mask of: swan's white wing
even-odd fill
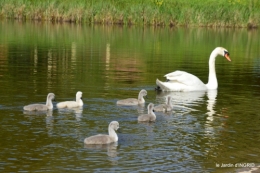
[[[162,90],[169,91],[190,91],[201,90],[205,90],[206,88],[205,84],[197,77],[189,73],[182,71],[176,71],[165,75],[167,82],[162,82],[158,80],[157,79],[157,84]]]
[[[177,71],[172,72],[165,75],[164,78],[165,76],[168,80],[168,78],[173,78],[181,76],[184,72],[185,73],[187,72],[177,70]]]
[[[201,84],[203,84],[199,78],[189,73],[182,71],[176,71],[165,75],[166,79],[169,81],[173,82],[177,82],[184,85],[189,86]]]

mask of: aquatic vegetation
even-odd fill
[[[111,0],[104,1],[100,0],[93,0],[89,1],[77,0],[72,1],[66,0],[1,0],[0,5],[0,16],[3,18],[7,18],[23,20],[37,20],[59,22],[93,23],[108,24],[141,25],[180,26],[196,26],[219,27],[223,26],[228,27],[258,27],[260,22],[260,1],[256,0],[207,0],[203,1],[199,0],[188,0],[184,1],[178,0],[141,0],[141,1]]]

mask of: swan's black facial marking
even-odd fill
[[[230,55],[229,52],[228,52],[224,50],[224,56],[227,55],[229,56]]]
[[[226,50],[224,50],[224,56],[228,61],[232,61],[231,60],[229,56],[229,52]]]

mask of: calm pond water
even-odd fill
[[[108,26],[93,26],[68,24],[37,23],[10,21],[1,21],[0,30],[0,93],[1,97],[0,106],[0,134],[1,138],[0,153],[0,172],[167,172],[233,172],[244,170],[240,167],[235,169],[235,163],[251,163],[257,167],[260,162],[260,107],[260,30],[232,29],[181,28],[152,28]],[[208,58],[212,50],[218,46],[224,46],[230,53],[231,63],[219,56],[216,60],[216,67],[219,86],[218,91],[181,93],[175,92],[158,92],[154,91],[156,78],[164,81],[164,74],[177,70],[183,70],[194,74],[206,83],[208,75]],[[53,111],[29,114],[23,111],[23,106],[32,103],[44,103],[49,92],[55,93],[56,97],[55,106],[57,102],[68,100],[74,100],[77,91],[83,91],[84,109],[64,110],[59,110],[55,107]],[[119,141],[115,144],[100,146],[85,146],[83,142],[84,138],[100,133],[107,133],[108,124],[115,119],[120,124]],[[137,116],[147,112],[146,106],[151,102],[155,104],[164,103],[166,95],[173,95],[174,112],[165,114],[156,112],[157,118],[155,123],[137,123]],[[142,88],[148,91],[145,107],[129,107],[116,105],[116,100],[131,97],[136,97]],[[217,164],[231,164],[230,168],[218,168]]]

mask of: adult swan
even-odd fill
[[[200,79],[192,74],[182,71],[176,71],[165,75],[165,76],[167,80],[166,82],[163,82],[157,79],[156,81],[157,87],[158,85],[157,89],[165,91],[191,91],[206,90],[217,89],[218,85],[215,68],[215,60],[218,55],[225,57],[228,61],[232,61],[230,60],[228,51],[225,48],[221,47],[216,47],[212,52],[209,59],[209,72],[208,83],[204,84]]]

